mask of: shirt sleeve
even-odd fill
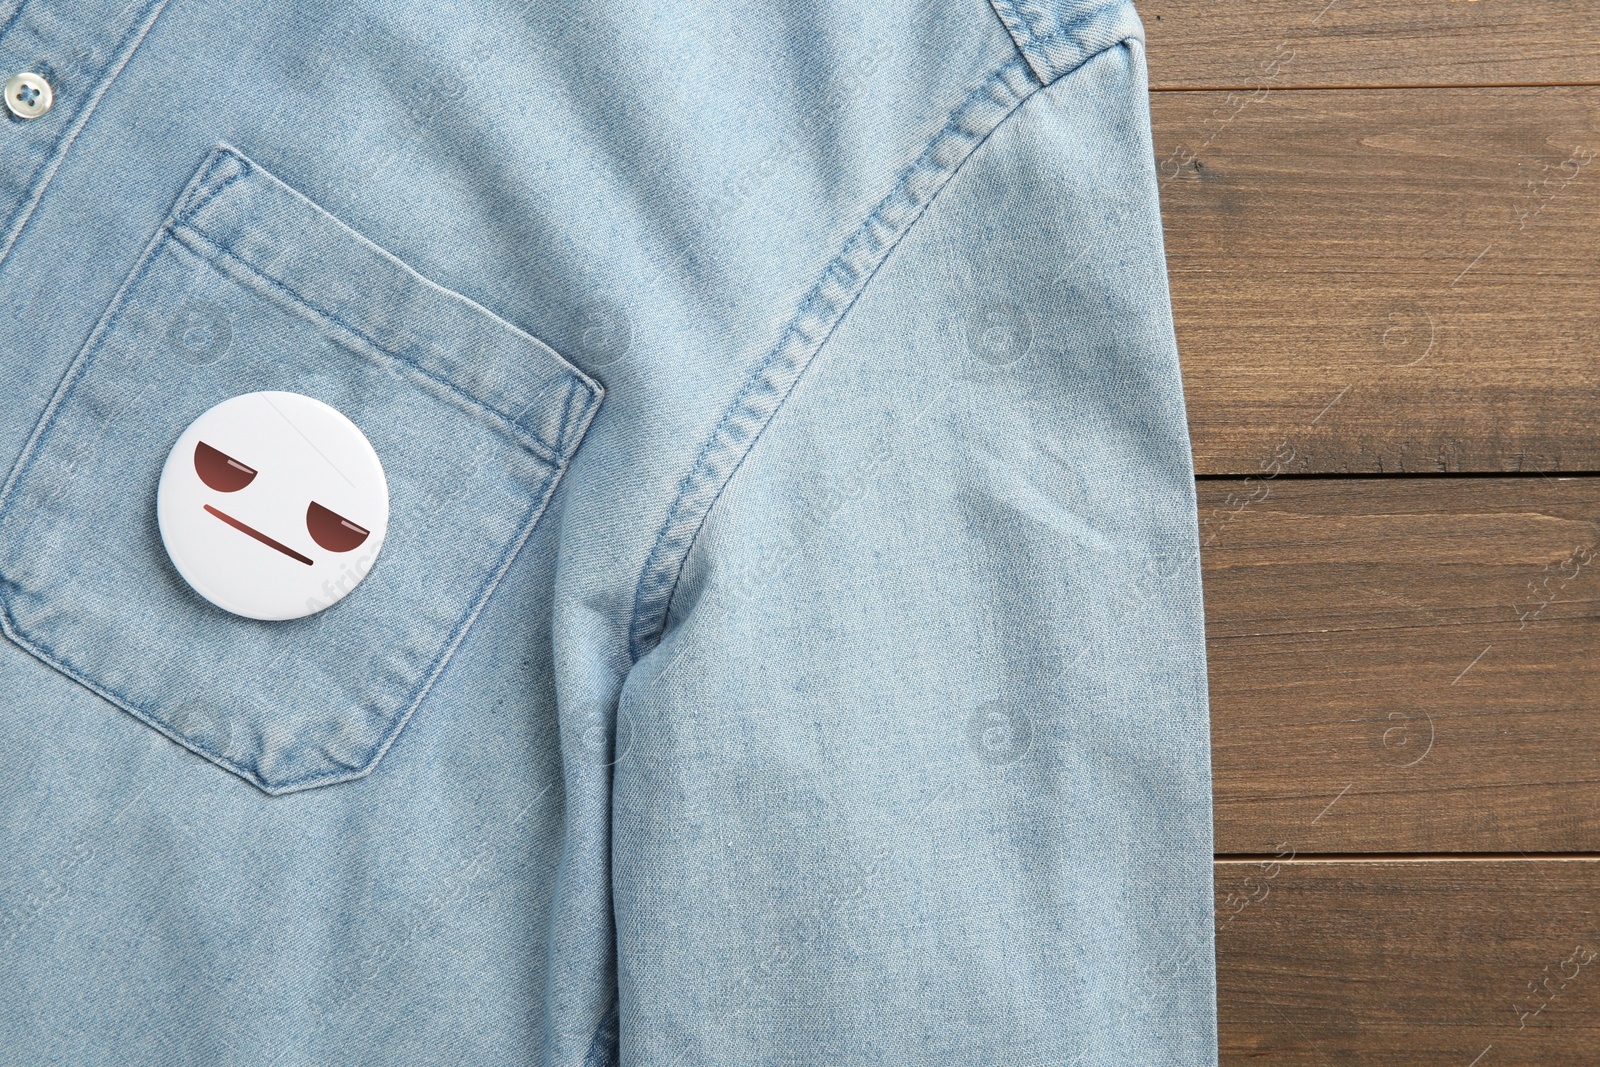
[[[612,843],[622,1063],[1211,1064],[1216,1062],[1209,725],[1192,461],[1164,265],[1141,39],[1129,8],[1078,52],[1052,38],[983,97],[993,109],[962,126],[898,232],[880,218],[881,256],[836,263],[844,296],[800,324],[815,350],[787,381],[769,373],[770,408],[738,431],[680,571],[671,576],[661,640],[640,650],[616,712],[630,743],[614,765]]]

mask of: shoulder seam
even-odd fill
[[[1047,85],[1074,69],[1100,51],[1130,38],[1143,39],[1143,27],[1131,0],[989,0],[991,7],[1012,38],[1019,52],[1041,83]]]
[[[713,430],[680,487],[640,575],[629,632],[630,660],[636,663],[660,638],[683,567],[713,506],[761,434],[870,279],[942,187],[1003,120],[1041,86],[1024,57],[1018,56],[993,72],[954,109],[943,126],[826,267],[771,350],[745,382]]]

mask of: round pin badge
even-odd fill
[[[157,494],[157,518],[162,541],[178,573],[201,596],[231,613],[258,620],[287,620],[314,614],[348,595],[366,575],[384,543],[389,511],[388,486],[379,458],[362,431],[339,411],[316,399],[296,393],[265,390],[233,397],[207,410],[182,433],[163,466]]]

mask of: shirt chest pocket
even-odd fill
[[[415,711],[532,531],[602,399],[599,386],[542,343],[471,302],[425,280],[231,148],[219,147],[204,163],[73,363],[0,494],[0,619],[8,636],[36,656],[189,749],[274,794],[357,778],[371,771]],[[200,414],[229,397],[268,389],[306,394],[344,413],[366,434],[382,463],[391,495],[387,538],[360,586],[326,610],[298,619],[266,623],[226,613],[192,591],[173,568],[161,544],[154,501],[161,468],[178,435]],[[328,561],[330,590],[353,578]]]

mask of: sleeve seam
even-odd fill
[[[680,487],[640,575],[629,632],[630,660],[635,663],[660,639],[684,565],[710,512],[764,430],[876,272],[945,184],[998,126],[1040,87],[1024,57],[1015,57],[999,68],[973,89],[824,270],[771,351],[754,370],[714,428]]]

